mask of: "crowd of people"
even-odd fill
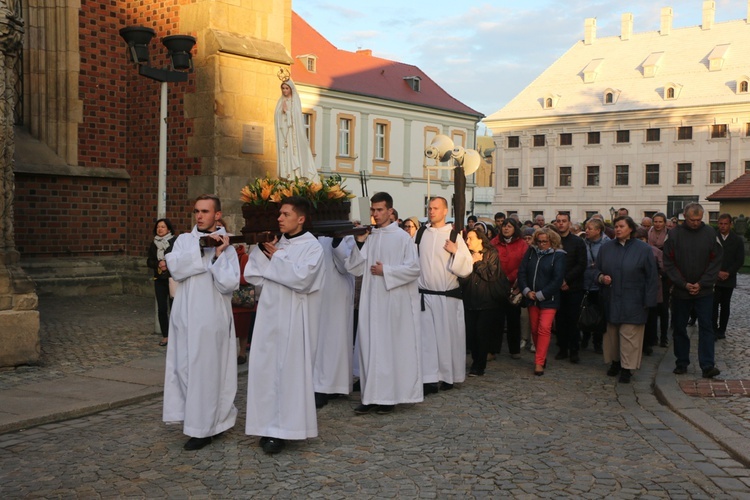
[[[496,214],[494,226],[470,217],[466,228],[460,231],[447,221],[448,202],[440,196],[429,200],[427,224],[412,216],[399,222],[390,194],[379,191],[371,199],[371,225],[349,237],[313,236],[309,231],[310,202],[297,196],[283,199],[278,220],[280,236],[238,254],[221,224],[221,201],[209,194],[195,201],[195,228],[173,240],[156,224],[156,266],[179,283],[169,324],[163,420],[183,423],[187,450],[199,450],[236,423],[237,363],[245,353],[237,353],[231,298],[242,278],[256,287],[257,308],[249,350],[246,434],[260,436],[260,445],[267,454],[283,451],[287,441],[317,437],[317,411],[331,399],[359,391],[361,401],[353,412],[389,414],[400,404],[422,402],[425,396],[454,388],[468,377],[481,377],[506,344],[509,357],[518,361],[524,348],[534,352],[533,375],[544,375],[550,343],[556,342],[555,359],[580,363],[580,351],[591,345],[607,365],[606,374],[627,383],[656,344],[667,348],[672,328],[677,374],[687,373],[690,349],[687,327],[692,313],[698,320],[698,361],[704,378],[720,375],[714,359],[714,340],[725,338],[736,274],[744,262],[744,245],[732,229],[732,217],[722,213],[717,231],[703,222],[704,208],[695,202],[684,208],[684,222],[676,224],[660,212],[638,224],[622,208],[610,224],[599,214],[578,225],[563,211],[548,225],[541,215],[523,223],[514,215]],[[582,306],[601,312],[601,322],[582,322]],[[200,246],[201,236],[215,240],[215,246]],[[467,371],[467,351],[472,359]]]

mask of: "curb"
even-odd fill
[[[729,428],[695,405],[696,398],[686,395],[679,386],[677,378],[672,372],[675,362],[675,357],[671,346],[659,364],[654,382],[654,392],[659,402],[701,430],[717,443],[736,460],[750,468],[750,440]]]

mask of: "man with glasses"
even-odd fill
[[[676,360],[675,374],[685,374],[690,361],[690,339],[687,334],[687,326],[691,308],[696,310],[699,327],[698,353],[699,363],[704,378],[712,378],[720,374],[720,370],[715,366],[714,351],[714,328],[712,317],[714,286],[718,278],[722,263],[723,249],[713,228],[703,223],[704,208],[698,203],[691,203],[684,207],[684,222],[670,231],[664,243],[663,251],[664,271],[673,283],[672,306],[672,316],[674,344],[674,352]]]

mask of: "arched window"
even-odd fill
[[[613,93],[609,92],[605,94],[605,102],[606,104],[610,104],[613,103]]]
[[[667,87],[667,93],[666,95],[667,99],[674,99],[675,95],[675,90],[673,87],[669,87],[668,89]]]
[[[748,91],[748,81],[746,80],[744,80],[740,82],[740,92],[745,93],[749,92]]]
[[[553,106],[553,102],[552,98],[547,98],[545,101],[545,107],[548,108],[552,108]]]

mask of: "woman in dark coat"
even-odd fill
[[[560,236],[550,228],[546,227],[535,230],[532,245],[527,251],[520,265],[518,275],[518,287],[522,292],[527,301],[531,326],[532,339],[536,348],[534,374],[538,376],[543,375],[546,362],[546,357],[551,337],[551,327],[560,304],[560,290],[564,279],[566,263],[565,253],[562,249]]]
[[[615,239],[604,244],[597,257],[598,281],[603,286],[600,292],[604,304],[607,328],[603,341],[604,361],[611,364],[607,374],[613,376],[620,374],[620,382],[629,383],[633,371],[640,367],[645,326],[648,316],[648,309],[657,305],[658,275],[656,261],[649,245],[635,238],[636,224],[629,216],[620,216],[614,219]]]
[[[502,271],[500,265],[497,252],[483,231],[475,229],[467,230],[466,242],[473,259],[473,271],[467,278],[459,278],[459,282],[462,288],[466,334],[473,361],[468,376],[483,376],[486,368],[490,337],[493,333],[497,324],[500,304],[498,298],[494,296],[493,290],[501,276]]]
[[[171,251],[176,238],[173,227],[169,219],[163,218],[156,221],[153,231],[154,238],[149,247],[147,261],[147,266],[153,270],[154,288],[157,305],[159,325],[163,337],[159,345],[166,346],[168,341],[169,315],[172,301],[170,296],[169,283],[170,275],[166,265],[165,255]]]

